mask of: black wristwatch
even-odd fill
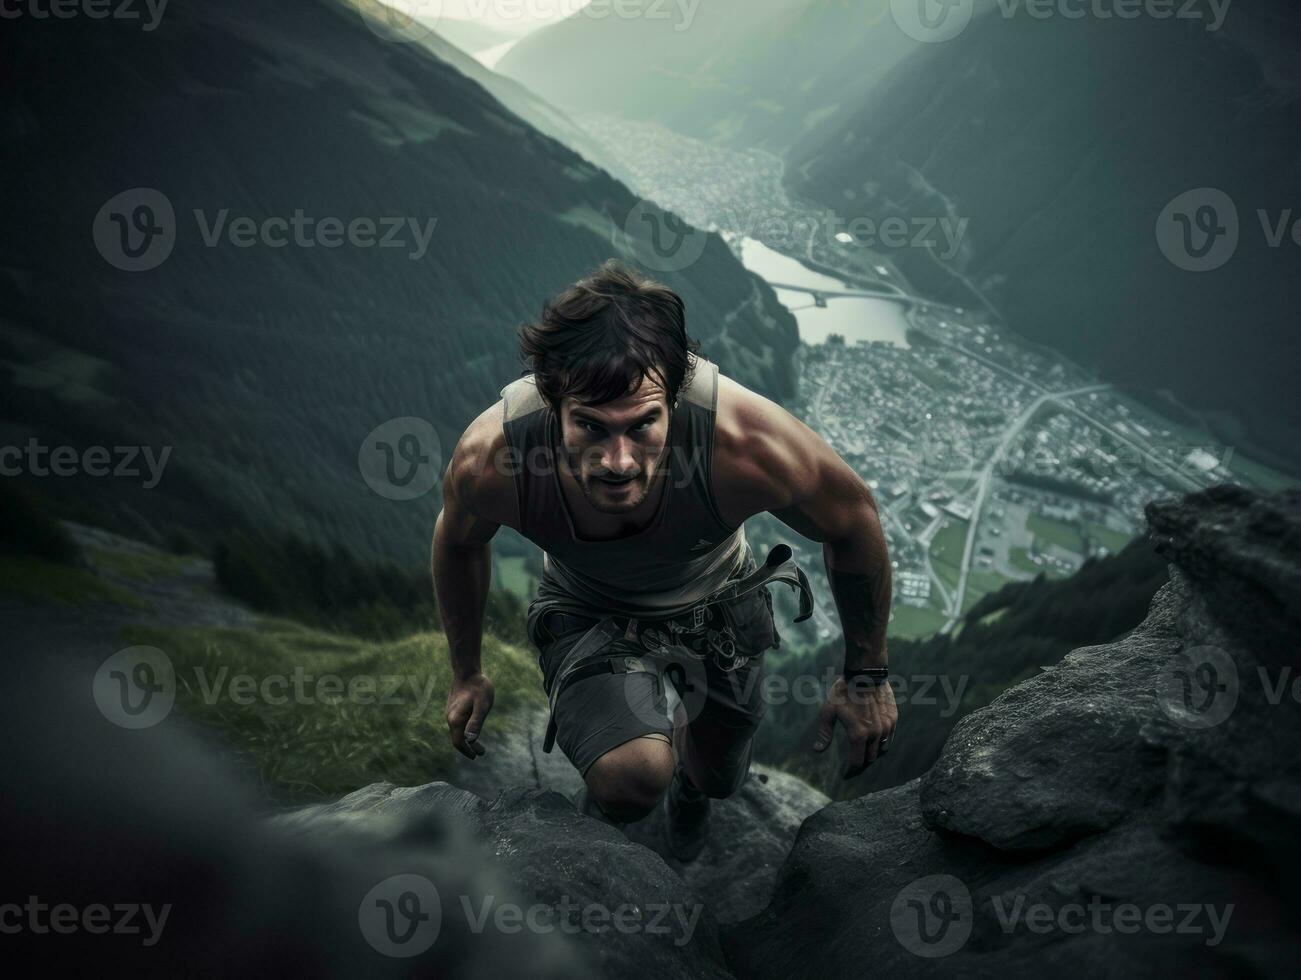
[[[888,682],[890,672],[888,666],[851,668],[844,670],[842,675],[847,683],[852,685],[855,681],[864,680],[870,680],[874,686],[879,686]]]

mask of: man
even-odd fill
[[[848,778],[875,762],[892,733],[898,716],[890,686],[884,682],[892,574],[873,496],[860,478],[816,433],[773,402],[721,375],[686,332],[683,303],[673,291],[611,260],[544,306],[541,322],[521,328],[521,351],[534,370],[502,389],[502,399],[477,418],[460,438],[446,471],[431,553],[435,586],[454,670],[446,715],[453,746],[471,760],[484,754],[483,733],[494,691],[480,664],[481,623],[491,568],[489,540],[505,524],[542,547],[545,571],[528,619],[552,705],[552,736],[585,779],[580,808],[615,823],[641,819],[665,798],[669,847],[682,861],[694,858],[703,845],[710,801],[738,790],[748,771],[754,733],[762,714],[762,653],[779,644],[766,579],[808,587],[783,544],[759,567],[745,539],[743,521],[765,510],[810,540],[820,542],[845,640],[844,667],[821,709],[814,751],[826,750],[838,720],[848,734]],[[674,725],[665,712],[670,685],[680,699]]]

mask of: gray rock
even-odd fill
[[[1270,495],[1219,488],[1148,508],[1153,531],[1174,563],[1143,624],[1114,643],[1076,650],[1059,665],[1009,691],[956,727],[932,772],[906,785],[826,808],[804,822],[766,910],[723,931],[732,971],[746,977],[861,977],[865,972],[1000,977],[1053,973],[1110,977],[1169,972],[1181,976],[1292,975],[1301,926],[1293,884],[1301,863],[1296,827],[1301,811],[1301,706],[1295,696],[1301,493]]]
[[[779,870],[804,819],[828,804],[829,798],[799,778],[756,764],[740,790],[728,799],[711,801],[710,830],[705,848],[695,860],[685,865],[673,858],[664,845],[664,812],[662,806],[642,821],[626,826],[626,836],[658,852],[699,894],[709,896],[711,909],[721,925],[752,916],[768,905]]]
[[[345,829],[390,842],[403,840],[432,824],[456,826],[467,837],[458,845],[472,864],[482,855],[505,879],[526,917],[498,923],[499,904],[468,901],[476,896],[441,895],[443,918],[470,932],[486,912],[490,934],[517,927],[566,938],[593,975],[610,978],[653,976],[657,978],[729,978],[714,919],[703,897],[673,873],[659,857],[609,826],[578,813],[570,801],[554,792],[523,787],[509,789],[490,802],[441,782],[403,789],[382,783],[357,791],[334,803],[310,807],[272,818],[277,827],[309,837],[331,835]]]

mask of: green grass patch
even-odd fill
[[[1113,554],[1121,551],[1131,539],[1130,536],[1101,524],[1094,522],[1089,522],[1086,526],[1087,533]]]
[[[1029,532],[1050,542],[1057,544],[1070,551],[1080,554],[1084,553],[1085,547],[1079,531],[1074,525],[1058,520],[1045,517],[1039,514],[1032,513],[1027,516],[1026,528]]]
[[[956,565],[943,561],[932,561],[932,567],[936,574],[952,592],[956,589],[960,576],[960,572]]]
[[[929,606],[919,607],[900,605],[895,607],[894,614],[888,626],[888,636],[909,639],[922,639],[932,635],[943,625],[947,618],[943,613]]]
[[[968,581],[968,593],[974,591],[981,595],[996,591],[1010,580],[996,572],[983,569],[973,569],[969,572]]]
[[[1018,547],[1012,547],[1009,552],[1009,562],[1013,567],[1026,572],[1031,575],[1038,575],[1043,569],[1031,560],[1026,549]]]
[[[20,555],[2,555],[0,559],[0,593],[17,596],[30,601],[50,601],[76,605],[99,601],[103,601],[134,609],[149,609],[149,604],[139,597],[120,587],[103,581],[91,571],[80,567],[51,563],[38,558]]]
[[[929,552],[933,561],[945,562],[956,567],[960,565],[964,550],[968,529],[967,521],[952,521],[945,524],[935,535],[930,544]]]
[[[123,630],[126,642],[160,648],[170,657],[177,675],[177,710],[189,718],[218,730],[235,749],[251,759],[270,794],[283,799],[307,799],[338,795],[380,780],[414,786],[450,776],[453,750],[443,714],[451,676],[444,633],[419,633],[397,641],[370,641],[268,617],[254,629],[138,626]],[[495,685],[495,704],[484,734],[487,743],[494,729],[524,707],[546,703],[534,655],[486,634],[483,641],[483,669]]]
[[[93,548],[88,550],[88,558],[97,570],[119,575],[139,582],[151,582],[178,575],[195,559],[158,552],[142,552]]]

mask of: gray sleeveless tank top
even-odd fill
[[[743,571],[751,556],[742,525],[730,526],[720,517],[712,491],[712,456],[719,373],[715,363],[693,355],[695,375],[681,391],[671,430],[668,480],[656,513],[647,526],[633,535],[605,541],[578,539],[560,485],[556,462],[561,458],[558,419],[538,391],[532,374],[516,379],[501,390],[505,410],[503,427],[512,462],[522,533],[544,551],[543,575],[537,598],[555,598],[570,609],[629,616],[672,616],[684,611]]]

